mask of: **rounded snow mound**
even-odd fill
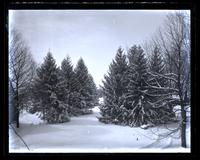
[[[102,96],[100,99],[99,97],[99,103],[102,104],[104,103],[104,100]]]
[[[95,113],[99,113],[100,111],[99,106],[96,106],[91,110]]]
[[[44,121],[39,118],[39,113],[35,113],[33,114],[26,112],[28,111],[22,111],[24,112],[20,113],[20,119],[19,117],[20,123],[29,124],[40,124],[44,122]]]

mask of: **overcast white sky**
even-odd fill
[[[66,56],[67,54],[71,57],[74,67],[81,56],[84,60],[97,85],[102,84],[103,75],[107,73],[108,67],[114,57],[119,46],[125,49],[135,44],[143,44],[145,40],[149,39],[163,22],[166,15],[169,11],[165,11],[119,10],[9,10],[9,26],[15,27],[17,29],[22,33],[24,38],[27,42],[36,61],[41,64],[49,49],[56,60],[58,66],[60,66],[61,62]]]

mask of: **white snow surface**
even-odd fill
[[[102,104],[104,103],[104,100],[102,96],[100,99],[99,97],[99,103]]]
[[[122,126],[111,124],[105,124],[98,121],[97,116],[99,116],[99,110],[98,106],[93,108],[93,114],[85,115],[77,117],[72,117],[70,122],[63,123],[57,124],[47,124],[38,118],[36,114],[32,114],[24,112],[20,115],[20,128],[16,130],[26,143],[30,149],[29,151],[21,140],[14,132],[10,126],[9,129],[9,152],[12,153],[124,153],[157,152],[169,153],[176,152],[174,153],[190,152],[190,125],[188,125],[187,132],[187,140],[188,148],[184,148],[180,147],[180,137],[160,139],[158,135],[159,134],[167,131],[165,127],[155,127],[149,128],[145,130],[139,127],[137,128],[133,128],[126,126]],[[179,134],[178,132],[176,136]]]
[[[34,125],[38,124],[42,124],[43,122],[44,121],[39,118],[40,113],[37,113],[37,112],[34,114],[30,114],[25,111],[23,111],[20,115],[20,123],[25,124],[33,124],[31,125],[35,124]]]

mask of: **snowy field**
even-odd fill
[[[81,117],[72,117],[70,122],[59,124],[46,124],[35,115],[30,114],[25,112],[20,115],[20,123],[21,125],[19,129],[16,129],[18,133],[23,139],[31,150],[28,149],[14,132],[10,126],[9,129],[9,152],[12,153],[28,152],[41,153],[46,153],[50,152],[57,153],[90,153],[94,152],[103,153],[125,153],[148,152],[163,152],[167,153],[176,152],[176,153],[183,152],[190,152],[190,129],[189,124],[187,130],[187,142],[188,148],[180,148],[180,138],[178,138],[178,132],[175,136],[162,139],[157,135],[163,132],[166,132],[166,128],[164,127],[144,129],[140,128],[133,128],[126,126],[119,126],[117,125],[100,123],[96,117],[99,116],[99,110],[96,106],[93,110],[93,114],[80,116]]]

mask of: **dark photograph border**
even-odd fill
[[[199,10],[195,1],[169,2],[116,2],[75,2],[71,1],[63,2],[34,2],[29,1],[25,2],[14,1],[5,1],[3,7],[2,13],[4,22],[3,28],[2,39],[2,54],[1,58],[3,66],[2,71],[3,75],[2,76],[3,80],[2,89],[3,94],[2,115],[2,121],[3,133],[2,138],[3,146],[3,158],[9,159],[22,158],[20,157],[37,159],[56,158],[60,159],[75,158],[84,158],[89,159],[100,158],[111,158],[115,159],[120,158],[124,159],[128,158],[132,159],[136,158],[153,159],[191,159],[199,159],[199,129],[197,126],[200,116],[198,115],[200,112],[197,101],[197,90],[198,82],[197,78],[198,64],[197,55],[198,57],[197,48],[199,47],[198,42],[199,38],[197,36],[199,32],[198,29],[199,25],[198,24],[200,20],[197,14]],[[191,153],[9,153],[8,132],[8,117],[9,113],[8,106],[8,9],[14,9],[19,10],[23,9],[32,10],[36,10],[38,9],[43,10],[50,9],[55,10],[66,9],[83,9],[88,10],[93,9],[97,10],[108,9],[120,10],[121,9],[129,10],[146,9],[151,9],[155,10],[160,9],[189,9],[191,12],[191,107],[191,127]]]

